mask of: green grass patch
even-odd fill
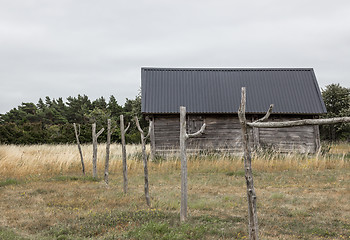
[[[10,185],[16,185],[20,183],[17,179],[9,178],[6,179],[2,181],[0,181],[0,187],[2,187]]]
[[[62,182],[75,181],[92,182],[97,182],[101,181],[101,178],[94,178],[91,176],[75,176],[63,175],[59,175],[52,178],[50,179],[53,181],[64,181]]]
[[[0,227],[0,239],[9,240],[28,240],[30,239],[21,236],[17,234],[13,231],[2,227]]]
[[[225,174],[228,176],[243,177],[245,176],[245,171],[243,170],[237,170],[239,171],[234,171],[226,172]]]
[[[148,210],[128,211],[124,212],[112,211],[98,214],[92,213],[84,217],[80,217],[50,229],[46,236],[55,236],[56,239],[76,239],[73,237],[84,239],[84,238],[93,239],[97,238],[108,239],[141,239],[145,240],[152,239],[167,239],[171,240],[184,239],[218,239],[223,238],[228,239],[240,237],[244,238],[245,234],[245,230],[236,227],[238,223],[245,220],[239,217],[226,217],[220,218],[216,216],[209,215],[205,215],[197,217],[189,217],[187,223],[180,223],[178,213],[165,212],[158,210],[152,209]]]

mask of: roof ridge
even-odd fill
[[[313,68],[204,68],[206,67],[200,68],[194,68],[188,67],[190,68],[185,68],[157,67],[143,67],[142,66],[141,71],[150,71],[148,70],[157,71],[313,71]]]

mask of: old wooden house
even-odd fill
[[[154,121],[153,136],[151,140],[151,148],[157,152],[168,151],[179,147],[179,107],[184,105],[187,109],[187,128],[190,133],[198,131],[205,121],[206,127],[204,134],[199,137],[188,139],[187,150],[215,150],[237,152],[241,152],[241,132],[237,112],[239,107],[241,87],[246,87],[247,95],[247,119],[253,121],[264,116],[270,104],[274,104],[273,112],[268,120],[273,121],[293,120],[309,118],[317,118],[322,114],[327,113],[313,69],[305,68],[264,68],[260,69],[248,68],[231,69],[209,68],[141,68],[142,99],[142,113]],[[270,148],[277,151],[286,152],[294,151],[314,153],[320,145],[319,131],[318,126],[302,126],[296,127],[273,129],[251,129],[250,134],[250,143],[256,147]]]

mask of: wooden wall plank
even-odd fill
[[[206,128],[203,135],[188,140],[187,147],[188,150],[199,148],[212,149],[230,149],[236,151],[241,151],[242,146],[241,141],[241,131],[238,117],[232,116],[202,116],[189,117],[191,122],[189,129],[195,131],[196,129],[196,123],[192,122],[197,119],[206,123]],[[255,136],[255,145],[269,146],[282,152],[286,152],[295,150],[301,152],[309,152],[313,153],[316,149],[315,130],[314,126],[298,126],[300,127],[280,128],[259,128],[259,134]],[[163,151],[166,149],[176,149],[179,145],[179,135],[180,125],[178,116],[160,116],[154,115],[154,125],[155,143],[156,151]],[[250,145],[254,146],[253,130],[250,128]],[[275,121],[297,120],[301,118],[293,118],[289,118],[275,119]]]

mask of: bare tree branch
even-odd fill
[[[250,127],[263,128],[277,128],[290,127],[308,125],[323,125],[327,124],[344,123],[350,122],[350,117],[339,117],[339,118],[319,119],[308,119],[292,121],[278,122],[265,122],[263,123],[259,122],[248,123],[246,124]]]
[[[195,133],[191,134],[186,134],[186,139],[198,136],[202,134],[203,134],[204,131],[206,127],[206,124],[204,123],[201,128],[200,130]]]
[[[144,133],[145,132],[141,129],[138,118],[136,115],[134,118],[137,128],[140,133]]]
[[[274,104],[271,104],[265,116],[262,118],[255,121],[253,122],[255,123],[259,122],[263,122],[267,120],[269,117],[271,113],[274,106]]]
[[[104,129],[103,127],[96,135],[97,138],[103,133]]]
[[[147,135],[145,136],[145,140],[146,139],[150,136],[152,128],[152,120],[149,120],[149,127]]]
[[[129,121],[128,125],[124,131],[124,134],[127,132],[130,126],[130,122]]]

